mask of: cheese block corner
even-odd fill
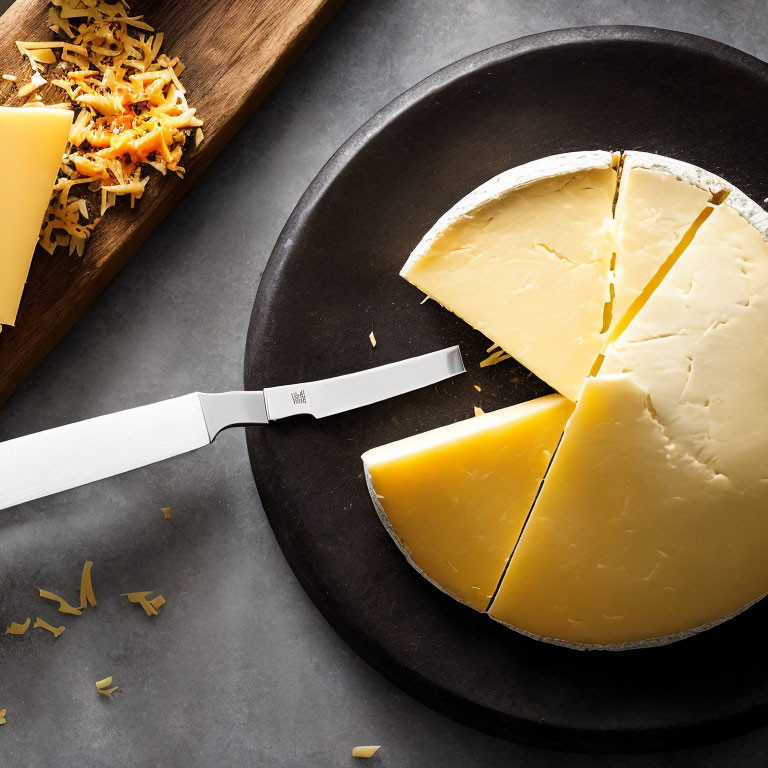
[[[441,590],[479,611],[485,610],[497,586],[573,406],[560,395],[549,395],[400,440],[368,451],[362,456],[370,495],[382,523],[411,565]]]
[[[38,236],[66,146],[73,116],[70,110],[43,107],[13,108],[0,106],[0,204],[0,319],[0,324],[14,325]]]

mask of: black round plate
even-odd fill
[[[379,523],[362,480],[360,454],[368,448],[472,415],[473,403],[490,410],[545,394],[548,388],[513,361],[480,370],[488,341],[432,301],[421,306],[421,294],[397,275],[402,263],[430,225],[461,196],[501,171],[539,157],[572,150],[633,148],[676,157],[718,173],[761,202],[768,192],[768,65],[745,54],[707,39],[669,31],[631,27],[590,27],[535,35],[486,50],[447,67],[403,94],[354,134],[335,155],[305,193],[276,244],[255,301],[246,354],[245,383],[250,389],[337,375],[460,343],[469,374],[410,395],[325,420],[298,418],[247,433],[252,468],[267,515],[287,559],[307,592],[342,637],[382,674],[431,707],[487,733],[555,748],[590,751],[650,751],[715,740],[768,722],[768,602],[700,636],[667,647],[623,652],[576,652],[527,639],[446,597],[410,568]],[[368,332],[374,331],[379,344],[372,348]]]

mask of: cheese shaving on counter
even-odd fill
[[[171,508],[162,508],[161,510],[165,519],[171,519],[172,515],[171,514]]]
[[[92,583],[91,570],[93,565],[93,561],[86,561],[81,575],[80,598],[80,609],[83,610],[89,605],[95,607],[97,603]]]
[[[369,339],[372,346],[372,347],[376,347],[377,342],[373,331],[369,333]]]
[[[129,602],[139,604],[148,616],[154,616],[158,615],[158,609],[167,602],[163,596],[159,595],[150,600],[146,597],[153,592],[152,591],[125,593],[121,595],[127,597]]]
[[[193,135],[195,146],[203,140],[201,121],[187,102],[186,91],[178,78],[184,67],[177,57],[171,58],[161,52],[164,37],[139,16],[131,16],[128,4],[122,0],[112,3],[95,0],[53,0],[49,10],[48,27],[61,39],[41,42],[17,41],[16,45],[34,69],[31,81],[19,87],[19,96],[28,96],[47,81],[65,92],[76,112],[66,152],[40,234],[39,243],[50,254],[59,246],[82,255],[87,239],[106,211],[116,204],[118,197],[128,197],[131,207],[143,196],[149,176],[141,173],[153,168],[164,175],[170,171],[183,178],[182,154],[188,138]],[[48,79],[42,73],[46,67],[52,68]]]
[[[3,708],[4,709],[0,709],[0,725],[6,724],[6,719],[7,709]]]
[[[6,631],[6,634],[17,635],[22,635],[26,632],[30,625],[31,619],[27,618],[25,622],[21,623],[16,622],[12,622]]]
[[[66,627],[62,625],[57,627],[53,626],[41,618],[37,617],[35,621],[33,628],[39,628],[44,629],[52,633],[54,637],[58,637],[65,631]]]
[[[473,406],[474,411],[474,415],[475,417],[483,415],[484,413],[483,409],[478,406]]]
[[[94,683],[99,694],[107,696],[111,699],[114,692],[118,690],[118,685],[112,685],[113,678],[110,676]]]
[[[512,356],[500,349],[496,351],[491,353],[487,358],[480,362],[479,366],[482,368],[497,364],[503,361],[511,358]]]
[[[71,605],[63,598],[47,590],[40,589],[39,592],[40,597],[60,603],[58,609],[60,613],[68,614],[78,616],[82,615],[82,610]]]

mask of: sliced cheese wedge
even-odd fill
[[[768,372],[761,350],[768,348],[768,215],[736,191],[704,222],[692,242],[607,355],[599,377],[588,380],[490,611],[493,617],[527,634],[576,647],[624,648],[670,642],[719,623],[768,593],[768,407]]]
[[[72,111],[47,108],[16,108],[0,107],[0,324],[14,324],[41,226],[65,149],[72,121]]]
[[[603,345],[604,314],[610,299],[610,269],[614,247],[612,209],[617,177],[613,154],[603,151],[558,154],[504,172],[469,194],[439,219],[418,245],[400,272],[403,277],[477,329],[564,395],[574,400]]]
[[[629,151],[624,153],[618,194],[615,211],[616,231],[616,249],[614,275],[614,297],[611,309],[610,333],[614,330],[632,304],[640,297],[649,282],[674,252],[708,207],[710,203],[731,190],[731,185],[719,177],[695,166],[670,158],[648,153]]]
[[[456,423],[370,450],[363,457],[369,491],[382,522],[410,563],[432,583],[457,599],[478,610],[485,610],[496,588],[572,408],[572,403],[558,395],[551,395]]]

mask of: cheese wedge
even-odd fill
[[[733,188],[721,178],[690,164],[653,154],[631,151],[624,153],[615,213],[616,229],[616,249],[613,285],[614,294],[609,331],[613,331],[631,306],[640,298],[649,282],[680,245],[687,233],[697,224],[712,200],[725,195]]]
[[[736,191],[705,220],[692,242],[610,351],[598,378],[588,380],[490,611],[493,617],[529,635],[578,647],[624,648],[671,642],[716,624],[737,613],[768,592],[768,381],[768,371],[760,351],[768,348],[768,215]]]
[[[558,395],[552,395],[456,423],[370,450],[363,455],[369,491],[382,522],[410,563],[432,583],[457,599],[478,610],[485,610],[496,588],[572,408],[572,403]]]
[[[61,109],[0,107],[0,324],[14,325],[41,226],[65,149],[72,121],[72,112]]]
[[[506,171],[472,192],[437,221],[415,249],[401,271],[403,277],[476,328],[565,396],[574,400],[603,345],[604,314],[610,301],[610,269],[614,248],[612,209],[617,177],[614,157],[605,151],[559,154]]]

